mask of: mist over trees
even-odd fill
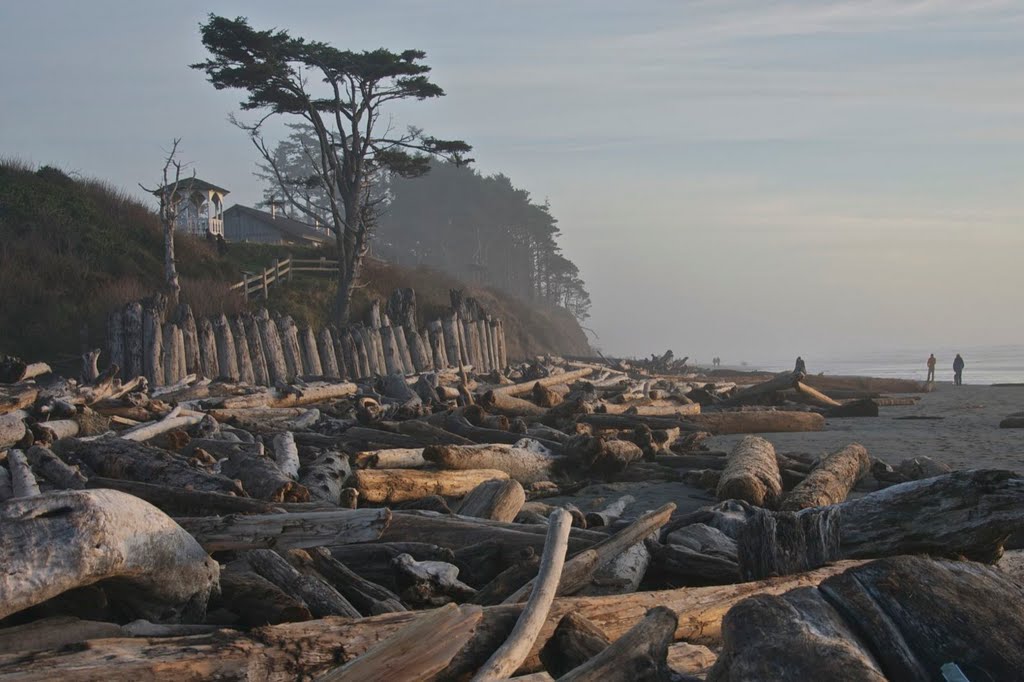
[[[375,224],[370,252],[383,259],[400,265],[425,265],[447,272],[461,279],[495,287],[529,301],[543,301],[566,309],[581,321],[588,317],[591,300],[576,265],[563,252],[557,241],[560,231],[547,205],[533,202],[528,192],[518,188],[503,174],[485,176],[466,165],[432,160],[428,172],[412,180],[391,173],[376,188],[381,210]],[[271,151],[276,166],[295,185],[311,175],[305,152],[311,142],[305,140],[312,132],[302,125],[294,125],[291,134]],[[274,170],[266,163],[259,165],[256,175],[265,181],[264,202],[280,201],[282,189]],[[316,183],[310,183],[308,201],[301,212],[293,204],[285,209],[294,219],[305,220],[325,202]]]

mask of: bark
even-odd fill
[[[771,575],[785,575],[841,558],[870,558],[903,554],[927,553],[942,556],[965,556],[975,561],[993,562],[999,557],[1005,539],[1024,524],[1024,479],[1009,471],[972,469],[898,485],[829,507],[805,509],[799,512],[769,512],[755,509],[741,528],[737,539],[741,570],[747,579]]]
[[[24,421],[28,414],[20,409],[0,416],[0,449],[4,449],[15,445],[25,437],[28,431]]]
[[[317,571],[327,580],[354,606],[365,616],[407,611],[398,596],[390,590],[362,577],[334,558],[326,548],[318,547],[309,550],[308,555]]]
[[[511,417],[539,417],[547,414],[547,408],[508,394],[502,393],[493,390],[487,392],[478,400],[478,404],[489,412],[505,415]]]
[[[611,642],[600,629],[583,616],[576,613],[569,613],[560,620],[551,637],[540,653],[540,658],[546,671],[559,678],[585,663],[603,651]]]
[[[466,495],[458,509],[458,513],[465,516],[508,522],[513,521],[527,499],[522,484],[515,480],[484,481]]]
[[[12,499],[31,497],[40,495],[40,489],[24,452],[18,449],[11,449],[7,455],[7,462],[10,473],[12,495]]]
[[[302,353],[301,353],[306,374],[314,376],[324,376],[324,371],[315,335],[311,328],[307,326],[299,331],[299,337]]]
[[[194,467],[184,458],[169,452],[131,441],[117,438],[106,438],[97,440],[64,439],[54,444],[54,452],[69,464],[80,464],[98,475],[110,478],[125,479],[201,491],[237,494],[243,492],[236,482],[221,475],[211,474]]]
[[[185,374],[200,374],[202,370],[196,322],[191,308],[188,304],[180,303],[177,308],[175,317],[178,325],[181,329],[183,334],[185,369]],[[134,376],[129,371],[128,376]]]
[[[125,354],[125,374],[126,378],[145,375],[144,354],[144,339],[142,306],[138,301],[125,305],[124,318]]]
[[[271,318],[267,311],[264,307],[255,313],[254,318],[260,333],[262,344],[267,366],[269,385],[274,385],[288,380],[288,369],[285,359],[281,337],[276,324]]]
[[[350,484],[359,491],[360,499],[372,504],[388,504],[421,498],[434,495],[461,497],[466,495],[482,482],[493,479],[507,479],[509,475],[501,471],[485,469],[462,471],[428,472],[416,470],[391,469],[387,470],[373,470],[366,469],[353,472]]]
[[[658,682],[672,678],[667,659],[668,649],[673,639],[677,621],[676,613],[668,608],[659,606],[650,610],[642,621],[638,623],[625,634],[587,662],[560,678],[565,682]]]
[[[799,484],[784,499],[780,509],[788,511],[796,511],[806,508],[826,506],[843,502],[861,477],[867,473],[870,467],[870,461],[866,449],[858,444],[851,444],[827,457]]]
[[[347,458],[343,453],[333,451],[327,451],[319,455],[313,460],[301,468],[299,474],[299,482],[308,489],[312,497],[336,505],[340,504],[341,491],[352,471]]]
[[[87,480],[76,467],[70,466],[65,463],[46,447],[37,445],[26,451],[26,456],[33,469],[57,487],[68,490],[84,488]]]
[[[151,385],[156,386],[164,385],[163,348],[163,336],[161,322],[159,314],[153,307],[147,306],[143,313],[143,354],[144,372]]]
[[[428,616],[411,623],[349,663],[318,678],[318,682],[361,682],[365,680],[407,680],[411,682],[431,680],[444,671],[458,652],[470,639],[482,616],[482,610],[478,607],[449,604],[434,611]]]
[[[246,497],[214,492],[197,491],[162,485],[92,476],[87,480],[87,487],[112,489],[127,493],[144,500],[173,516],[214,516],[232,514],[270,513],[277,508],[271,503]]]
[[[201,367],[202,375],[210,379],[217,379],[221,374],[219,363],[219,357],[217,353],[217,344],[213,326],[209,319],[203,318],[198,321],[198,335]]]
[[[5,617],[71,589],[116,577],[124,586],[107,590],[133,616],[160,622],[198,622],[204,617],[208,597],[218,581],[218,566],[196,542],[161,511],[137,498],[114,491],[95,490],[87,491],[66,491],[8,501],[0,507],[0,553],[5,557],[6,569],[0,577],[0,617]]]
[[[247,493],[256,498],[273,502],[304,502],[309,500],[310,495],[308,490],[281,470],[275,461],[263,455],[261,451],[251,446],[240,446],[232,451],[226,460],[221,463],[221,472],[226,476],[239,480]]]
[[[726,466],[719,480],[716,493],[719,500],[738,499],[760,507],[775,507],[782,495],[782,484],[774,449],[768,441],[755,436],[747,436],[734,447],[728,458]]]
[[[124,310],[121,308],[116,308],[107,315],[107,346],[111,364],[115,364],[123,368],[127,366],[126,361],[126,343],[124,323]]]
[[[359,452],[352,458],[356,468],[398,469],[421,468],[427,466],[427,461],[423,458],[424,448],[393,448]]]
[[[336,615],[354,618],[359,618],[360,614],[338,591],[317,576],[300,572],[275,551],[268,549],[255,549],[244,554],[244,559],[255,572],[279,587],[284,592],[295,596],[308,606],[311,613],[316,617],[322,617]]]
[[[328,327],[322,327],[316,338],[316,343],[322,366],[322,373],[325,378],[338,380],[342,378],[338,364],[337,356],[335,351],[334,340],[331,331]]]
[[[590,367],[586,367],[578,369],[551,375],[547,377],[500,387],[493,389],[494,392],[512,396],[516,396],[528,394],[533,391],[535,385],[539,384],[544,387],[549,387],[554,385],[563,384],[569,385],[578,380],[593,374],[594,369]]]
[[[270,385],[271,381],[266,354],[264,348],[264,344],[259,325],[252,314],[246,313],[240,316],[249,350],[253,374],[253,382],[257,385]]]
[[[500,444],[491,445],[434,445],[426,447],[423,452],[423,459],[447,471],[459,471],[489,469],[502,471],[509,477],[521,483],[530,483],[551,478],[553,467],[558,459],[534,448],[518,447]]]
[[[235,346],[236,356],[236,361],[240,383],[252,385],[256,383],[255,372],[253,364],[252,353],[249,347],[247,334],[244,322],[241,317],[234,317],[231,321],[230,328],[232,332]]]
[[[230,569],[223,572],[220,577],[221,599],[229,609],[240,617],[239,625],[246,627],[259,627],[264,625],[306,621],[313,617],[306,604],[255,572]]]
[[[391,521],[392,515],[388,509],[340,510],[204,517],[178,517],[176,521],[210,552],[270,548],[281,550],[371,542],[378,540]]]
[[[301,350],[298,337],[298,330],[291,316],[286,315],[275,320],[280,335],[286,370],[285,380],[290,382],[306,373],[303,363]]]

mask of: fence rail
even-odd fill
[[[338,261],[325,258],[313,259],[297,259],[290,257],[280,260],[274,260],[272,264],[262,272],[247,276],[228,288],[232,291],[240,291],[246,299],[256,295],[260,296],[265,300],[268,296],[268,288],[276,283],[289,281],[293,273],[300,272],[336,272],[338,265]]]

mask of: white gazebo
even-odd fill
[[[175,200],[179,205],[177,229],[189,234],[204,236],[208,234],[224,236],[223,222],[224,198],[229,191],[198,178],[187,178],[179,181],[175,194]],[[166,186],[152,192],[158,198],[166,191],[171,191],[171,186]]]

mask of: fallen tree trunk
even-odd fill
[[[560,678],[563,682],[657,682],[672,678],[667,659],[669,645],[673,640],[678,618],[671,609],[660,606],[650,610],[643,619],[621,637],[588,661]]]
[[[560,384],[571,384],[575,381],[593,374],[595,368],[589,367],[585,367],[580,369],[569,371],[530,381],[500,387],[493,389],[494,393],[498,393],[513,396],[517,396],[530,393],[533,389],[535,385],[539,384],[544,387]]]
[[[353,464],[358,468],[395,469],[421,468],[427,466],[427,462],[423,456],[424,448],[393,448],[360,452],[353,456]]]
[[[426,447],[423,452],[423,459],[445,470],[458,471],[482,469],[492,469],[504,472],[511,478],[521,483],[528,483],[551,478],[553,466],[557,459],[534,448],[524,448],[500,444],[463,446],[459,445],[436,445]]]
[[[334,615],[359,618],[360,614],[337,590],[315,575],[303,574],[276,552],[269,549],[256,549],[245,553],[243,558],[255,572],[276,585],[286,593],[297,597],[305,603],[315,617],[324,617]]]
[[[547,408],[505,393],[501,393],[496,390],[490,390],[477,399],[477,403],[489,412],[512,417],[537,417],[544,416],[547,412]]]
[[[828,408],[841,406],[841,403],[831,398],[818,390],[799,381],[794,383],[795,391],[809,402],[820,407],[824,407]]]
[[[767,440],[754,436],[747,436],[736,445],[728,457],[726,466],[719,480],[716,493],[719,500],[738,499],[760,507],[775,507],[782,494],[782,482],[773,446]]]
[[[458,509],[460,515],[506,522],[513,522],[526,500],[525,492],[521,484],[515,480],[494,480],[481,483],[464,498]]]
[[[54,452],[66,462],[83,464],[90,471],[103,477],[140,481],[193,490],[237,494],[244,494],[238,483],[224,476],[208,473],[190,465],[187,459],[162,450],[119,438],[102,438],[97,440],[63,439],[53,445]]]
[[[392,515],[389,509],[369,509],[301,512],[181,518],[174,519],[210,552],[233,550],[272,548],[282,550],[378,541],[391,522]]]
[[[230,452],[226,460],[221,463],[221,471],[223,475],[239,480],[247,493],[256,498],[273,502],[307,502],[310,497],[309,491],[295,480],[286,475],[274,461],[260,452],[259,445],[240,445]]]
[[[867,473],[870,467],[870,462],[866,449],[858,444],[851,444],[827,457],[800,483],[786,496],[781,505],[781,510],[794,511],[806,508],[826,506],[843,502],[861,477]]]
[[[897,485],[839,504],[793,512],[774,512],[752,509],[737,538],[740,567],[745,579],[788,574],[822,565],[839,558],[865,558],[922,553],[944,556],[965,556],[973,560],[992,563],[1000,556],[1003,543],[1010,534],[1024,527],[1024,480],[1012,472],[997,470],[962,471]]]
[[[140,679],[173,680],[216,677],[249,679],[254,682],[314,676],[365,653],[369,648],[407,625],[429,617],[434,610],[390,614],[356,620],[333,618],[266,627],[258,631],[258,638],[225,629],[208,635],[178,638],[148,639],[108,639],[91,641],[87,647],[72,647],[36,652],[29,659],[22,653],[0,656],[0,675],[20,675],[20,679],[43,682],[57,678],[65,682],[91,681],[100,678],[110,682],[136,682]],[[521,671],[539,670],[538,654],[561,619],[569,613],[577,613],[589,619],[611,639],[618,638],[643,619],[650,608],[663,605],[679,615],[674,638],[711,645],[720,644],[722,616],[737,602],[757,594],[781,594],[796,587],[813,586],[857,563],[845,562],[806,574],[744,584],[595,597],[559,598],[553,603],[544,627]],[[521,611],[522,605],[486,607],[472,638],[449,663],[445,675],[448,680],[473,673],[506,638]]]
[[[1024,639],[1024,617],[1019,607],[1024,595],[1024,588],[995,569],[969,562],[951,562],[904,556],[879,560],[847,571],[823,582],[819,587],[794,590],[780,596],[758,596],[742,602],[728,612],[723,621],[725,648],[706,679],[713,681],[749,679],[805,680],[810,679],[902,680],[925,681],[949,678],[943,672],[950,661],[974,679],[1018,679],[1024,658],[1018,643]]]
[[[703,431],[707,431],[716,435],[791,432],[821,431],[826,422],[823,416],[814,412],[784,411],[748,411],[746,412],[729,412],[707,413],[685,417],[686,421]]]
[[[115,577],[125,582],[128,588],[111,587],[107,592],[134,616],[160,622],[200,622],[205,614],[207,601],[218,580],[218,565],[197,542],[161,511],[137,498],[113,490],[63,491],[8,501],[0,506],[0,553],[4,557],[5,569],[0,576],[0,619],[66,591]]]
[[[508,479],[509,475],[502,471],[487,469],[478,469],[463,471],[450,471],[434,472],[398,469],[378,470],[364,469],[353,472],[350,482],[350,486],[358,490],[360,499],[372,504],[388,504],[427,497],[434,495],[461,497],[466,495],[482,482],[494,479]]]

